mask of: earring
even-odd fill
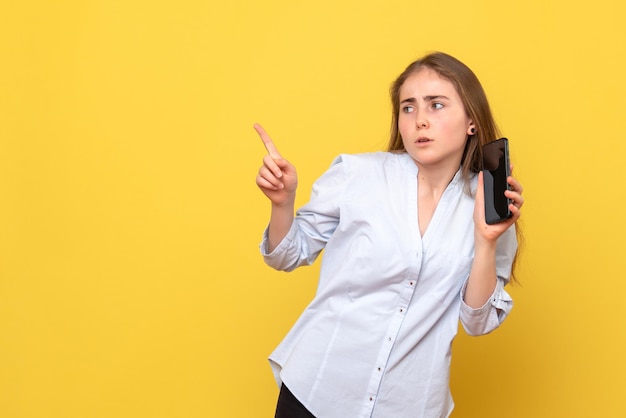
[[[473,135],[475,134],[476,130],[473,126],[470,130],[470,134]]]

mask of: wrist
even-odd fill
[[[293,208],[295,205],[295,201],[296,195],[295,191],[293,192],[285,193],[284,195],[280,196],[276,199],[270,199],[272,208],[280,209],[281,208]]]
[[[488,239],[479,234],[475,234],[475,253],[488,254],[495,254],[497,246],[497,239]]]
[[[280,202],[271,201],[272,210],[277,210],[282,211],[289,210],[293,211],[295,207],[295,196],[294,198],[290,198]]]

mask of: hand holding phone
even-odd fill
[[[507,180],[510,175],[509,147],[507,138],[501,138],[483,146],[483,166],[485,219],[487,224],[494,224],[510,218],[513,215],[509,209],[510,200],[505,195],[505,191],[509,189]]]

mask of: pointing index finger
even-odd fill
[[[281,159],[282,157],[276,148],[271,139],[261,125],[255,123],[254,127],[260,137],[261,138],[268,153],[273,159]]]

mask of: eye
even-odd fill
[[[437,102],[433,102],[431,106],[433,109],[438,110],[443,108],[444,107],[443,103]]]
[[[412,106],[406,106],[402,107],[402,112],[405,113],[412,113],[414,111],[414,107]]]

